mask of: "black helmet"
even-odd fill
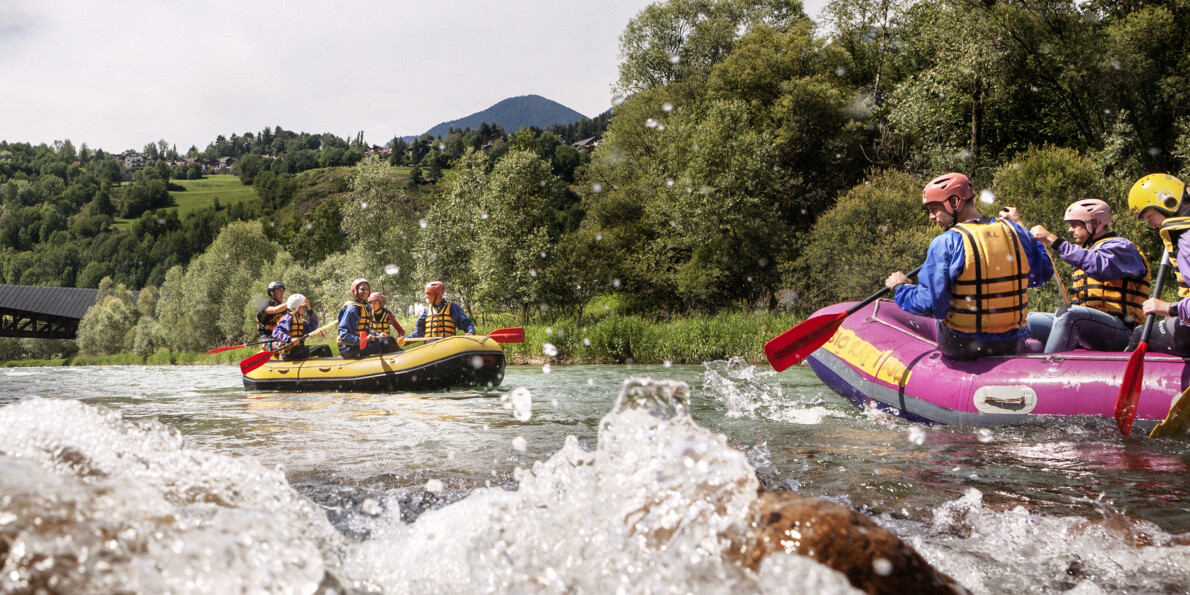
[[[274,281],[269,284],[266,293],[271,295],[272,292],[276,289],[285,289],[285,284],[279,281]]]

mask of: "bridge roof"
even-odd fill
[[[0,285],[0,308],[14,310],[19,310],[47,315],[79,319],[83,317],[87,309],[95,303],[98,293],[98,289],[5,285]]]

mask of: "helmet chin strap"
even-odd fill
[[[957,203],[953,195],[947,198],[950,208],[949,214],[952,216],[952,221],[944,227],[944,231],[948,231],[956,225],[958,221],[958,210]]]

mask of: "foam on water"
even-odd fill
[[[1077,593],[1119,592],[1183,592],[1190,583],[1190,548],[1185,537],[1173,537],[1148,522],[1127,519],[1104,503],[1104,518],[1095,520],[1034,514],[1021,505],[1006,511],[994,511],[983,504],[981,491],[969,489],[963,497],[937,507],[931,520],[921,523],[882,517],[874,519],[901,536],[936,567],[976,593],[1048,593],[1073,590]]]
[[[749,364],[743,358],[735,357],[727,361],[721,360],[704,363],[704,388],[727,407],[727,416],[736,418],[763,419],[805,425],[817,425],[827,416],[843,416],[817,403],[807,403],[787,395],[781,386],[776,372]]]
[[[412,526],[391,515],[377,524],[371,540],[350,549],[345,562],[346,573],[361,580],[356,586],[397,592],[484,591],[507,592],[675,592],[728,593],[742,589],[749,592],[854,592],[844,576],[809,559],[780,556],[767,561],[756,574],[735,561],[751,539],[747,513],[757,494],[758,481],[744,454],[728,446],[724,437],[696,426],[687,414],[688,390],[684,383],[628,380],[613,411],[602,420],[595,452],[584,451],[572,436],[557,454],[518,473],[519,490],[480,489],[456,504],[422,514]]]
[[[337,583],[327,562],[343,540],[318,508],[288,486],[281,470],[266,469],[251,459],[229,457],[190,448],[178,431],[153,421],[124,422],[117,413],[75,401],[32,398],[0,410],[0,544],[6,544],[0,591],[179,593],[279,592],[308,593]]]

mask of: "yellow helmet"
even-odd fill
[[[1129,209],[1134,216],[1140,217],[1143,210],[1151,207],[1156,209],[1167,217],[1173,217],[1179,214],[1184,204],[1185,191],[1186,185],[1176,177],[1166,174],[1150,174],[1139,179],[1131,188],[1128,195]]]

